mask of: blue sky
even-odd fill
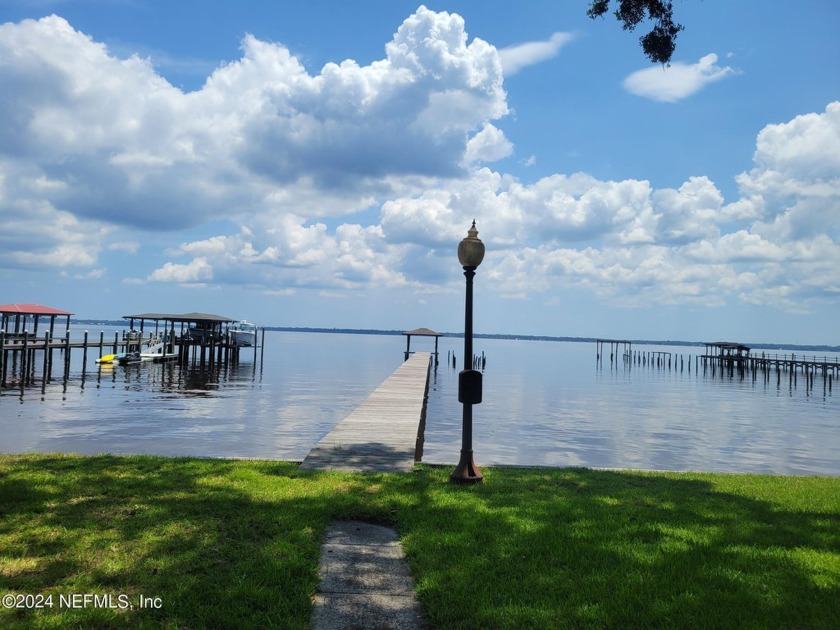
[[[475,285],[476,332],[661,339],[839,344],[840,278],[840,5],[834,2],[676,1],[675,16],[684,26],[670,68],[652,64],[642,54],[636,33],[625,33],[615,19],[589,20],[586,1],[357,2],[39,1],[0,0],[0,303],[33,302],[73,311],[80,318],[111,318],[142,311],[207,311],[272,325],[407,329],[423,326],[444,331],[463,330],[463,280],[455,249],[474,218],[488,251]]]

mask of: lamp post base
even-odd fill
[[[473,461],[473,454],[471,450],[466,452],[462,450],[459,463],[454,471],[450,475],[450,482],[458,484],[472,484],[481,483],[485,478]]]

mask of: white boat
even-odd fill
[[[257,326],[245,320],[241,320],[230,327],[229,331],[232,343],[238,346],[256,346],[256,340]]]
[[[168,335],[163,336],[152,336],[145,350],[139,353],[140,360],[145,361],[150,361],[159,362],[178,359],[178,352],[167,352],[167,348],[170,346]]]

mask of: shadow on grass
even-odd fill
[[[300,471],[319,470],[323,471],[360,472],[368,473],[379,472],[405,473],[413,469],[415,462],[415,448],[413,444],[403,449],[397,449],[388,443],[371,441],[364,443],[343,444],[339,442],[333,445],[316,445],[309,453],[301,464]]]
[[[331,517],[334,502],[330,486],[299,478],[295,464],[108,456],[81,458],[39,456],[19,458],[5,465],[0,476],[0,593],[54,593],[52,610],[0,610],[0,626],[17,621],[21,627],[55,627],[58,614],[62,625],[91,627],[307,627],[311,596],[317,584],[317,561],[323,529]],[[126,594],[135,608],[75,609],[59,606],[59,594]],[[139,596],[161,597],[161,608],[138,609]]]
[[[307,627],[317,579],[317,564],[324,528],[333,519],[358,519],[393,524],[399,530],[417,582],[419,595],[432,625],[439,628],[674,627],[829,627],[840,614],[840,514],[836,495],[822,502],[816,498],[837,489],[837,480],[804,479],[789,487],[776,478],[709,475],[655,475],[585,470],[485,469],[486,483],[464,488],[448,484],[449,468],[422,467],[409,474],[348,474],[302,472],[292,463],[142,457],[18,456],[0,459],[0,593],[127,594],[135,604],[139,596],[160,597],[162,608],[0,610],[0,625],[27,627],[83,626],[112,627]]]
[[[656,475],[576,469],[557,470],[489,469],[485,485],[467,488],[445,484],[449,470],[429,469],[427,474],[437,479],[423,488],[422,509],[401,511],[398,524],[418,583],[419,594],[433,624],[439,627],[573,627],[775,627],[804,628],[833,627],[840,615],[840,520],[835,493],[833,510],[820,511],[803,510],[796,499],[765,500],[750,495],[772,495],[778,483],[771,477]],[[804,487],[836,493],[837,480],[803,479]]]

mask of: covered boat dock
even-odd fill
[[[177,346],[178,361],[183,364],[195,363],[206,364],[238,362],[240,348],[230,334],[229,326],[239,320],[225,316],[215,314],[198,312],[180,313],[168,313],[148,312],[144,313],[124,315],[123,319],[129,320],[130,330],[135,331],[135,321],[139,326],[137,337],[141,340],[146,329],[146,322],[154,322],[154,334],[164,334],[173,348]],[[263,349],[265,332],[263,328],[261,341],[255,341],[254,348],[255,354],[257,348]]]
[[[54,338],[54,330],[56,319],[60,317],[66,318],[65,330],[70,328],[70,318],[74,313],[33,303],[13,304],[0,305],[0,331],[4,332],[7,341],[12,341],[17,338],[22,339],[23,335],[33,338],[37,337],[40,318],[49,318],[49,328],[50,336]],[[29,328],[28,323],[32,318],[33,328]]]

